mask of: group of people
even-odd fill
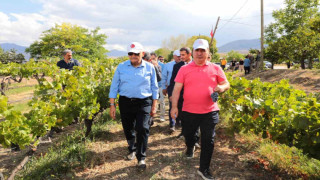
[[[203,39],[198,39],[194,42],[192,50],[186,46],[174,51],[173,56],[173,60],[164,64],[162,56],[157,57],[156,53],[147,53],[139,42],[133,42],[128,45],[128,55],[129,59],[118,65],[113,77],[109,94],[110,102],[110,117],[116,118],[116,106],[115,101],[119,93],[119,107],[122,125],[128,145],[128,151],[127,160],[137,159],[138,163],[137,167],[140,169],[146,169],[146,154],[150,129],[153,122],[152,118],[156,114],[159,101],[160,107],[160,121],[165,121],[165,108],[164,97],[168,95],[169,103],[169,128],[170,132],[175,131],[175,126],[182,126],[181,134],[185,139],[186,148],[186,158],[193,158],[194,155],[195,145],[199,139],[199,129],[201,132],[201,143],[200,166],[197,172],[203,179],[213,179],[212,175],[209,169],[214,146],[215,127],[219,120],[219,109],[216,98],[212,98],[218,93],[222,93],[230,88],[229,82],[220,66],[210,62],[211,57],[210,54],[208,41]]]
[[[245,71],[245,75],[249,74],[253,67],[258,68],[261,66],[260,58],[260,51],[257,52],[257,56],[256,58],[251,54],[246,55],[244,60],[241,58],[238,60],[235,59],[237,58],[233,58],[230,63],[230,68],[232,71],[237,70],[238,70],[241,72]],[[227,63],[227,61],[224,57],[220,59],[220,65],[223,70],[225,70]],[[255,64],[254,62],[255,59]]]

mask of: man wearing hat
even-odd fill
[[[144,55],[143,46],[137,42],[131,42],[128,47],[128,52],[129,60],[119,64],[114,74],[109,94],[110,102],[110,115],[114,120],[116,113],[115,100],[118,94],[120,95],[119,100],[119,107],[123,129],[128,143],[129,152],[127,156],[128,160],[132,160],[136,157],[138,161],[138,168],[145,169],[146,165],[145,160],[149,133],[150,123],[149,121],[151,117],[155,115],[158,96],[158,88],[155,69],[153,65],[141,60]]]
[[[196,140],[194,135],[199,127],[201,131],[201,143],[200,166],[197,172],[204,179],[213,179],[213,178],[209,169],[214,146],[215,127],[219,120],[219,108],[215,98],[210,97],[216,92],[221,93],[229,89],[230,85],[222,69],[217,65],[208,61],[207,58],[209,54],[209,46],[207,41],[203,39],[197,39],[193,45],[193,62],[181,67],[175,79],[175,84],[172,99],[172,104],[171,117],[178,117],[178,101],[181,89],[184,88],[183,97],[184,99],[182,111],[182,115],[184,122],[184,132],[187,149],[186,154],[187,158],[193,158]]]
[[[173,57],[174,61],[168,62],[170,63],[165,64],[165,67],[162,72],[162,78],[161,83],[162,91],[165,97],[167,94],[167,88],[170,84],[170,81],[173,69],[173,66],[181,61],[180,58],[180,52],[179,50],[175,50],[173,53]],[[171,132],[175,131],[175,118],[172,119],[170,115],[171,105],[170,98],[169,101],[169,127]]]

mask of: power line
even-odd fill
[[[247,0],[245,2],[236,13],[232,16],[230,20],[232,20],[243,8],[247,3],[249,1]],[[229,22],[225,23],[219,30],[218,28],[218,31],[225,27]]]
[[[250,26],[255,26],[255,27],[258,25],[248,24],[235,21],[227,20],[220,19],[223,21],[225,21],[229,23],[229,22],[239,24]]]
[[[261,17],[261,15],[255,15],[257,16],[252,16],[239,18],[229,19],[219,19],[222,20],[226,20],[224,21],[228,20],[232,20],[245,19],[259,17]],[[267,13],[269,14],[264,14],[265,16],[268,15],[272,15],[272,13]]]

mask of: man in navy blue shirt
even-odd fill
[[[122,125],[128,144],[129,153],[126,157],[130,160],[132,160],[136,157],[138,161],[138,168],[145,169],[146,167],[145,159],[149,134],[150,122],[150,117],[153,117],[156,113],[157,102],[159,91],[156,74],[154,66],[150,63],[143,61],[142,58],[144,54],[143,46],[137,42],[131,42],[128,47],[128,52],[129,60],[119,64],[114,74],[109,94],[110,102],[110,115],[114,120],[115,118],[116,111],[115,102],[118,93],[120,95],[119,100],[119,106]]]
[[[60,67],[60,69],[65,69],[72,70],[74,66],[80,66],[80,64],[77,60],[73,59],[72,58],[72,51],[70,50],[64,50],[62,54],[64,58],[65,59],[60,60],[57,64],[58,67]]]

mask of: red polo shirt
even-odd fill
[[[203,114],[219,110],[218,104],[213,102],[211,98],[211,94],[213,93],[215,88],[220,82],[227,81],[227,79],[222,69],[217,65],[213,63],[209,62],[202,66],[198,66],[193,62],[189,64],[181,67],[175,79],[175,82],[183,83],[184,91],[183,97],[184,99],[182,111],[185,111],[191,113],[199,114]]]

